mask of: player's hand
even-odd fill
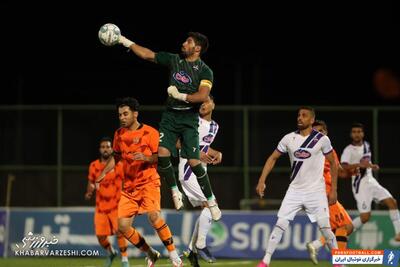
[[[125,37],[121,35],[120,34],[119,40],[118,42],[124,46],[128,48],[130,48],[131,45],[135,43]]]
[[[215,165],[216,165],[222,162],[222,154],[223,153],[219,152],[217,154],[213,159],[212,164]]]
[[[335,190],[331,190],[328,195],[328,201],[329,205],[332,205],[336,203],[337,201],[337,191]]]
[[[213,158],[209,155],[206,153],[201,151],[200,154],[200,160],[205,163],[207,164],[211,164],[213,162]]]
[[[260,198],[263,198],[265,189],[266,187],[265,183],[259,182],[258,183],[256,189],[256,191]]]
[[[371,169],[375,171],[380,169],[379,165],[376,164],[372,164],[370,165]]]
[[[169,96],[170,96],[178,100],[184,101],[187,102],[186,97],[187,99],[187,94],[181,93],[178,91],[177,87],[172,85],[173,86],[169,86],[167,90]]]
[[[90,200],[93,194],[92,192],[86,192],[85,197],[86,200]]]

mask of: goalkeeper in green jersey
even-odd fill
[[[213,83],[213,71],[201,60],[200,56],[205,53],[209,45],[207,37],[201,33],[195,32],[190,32],[182,45],[181,54],[176,54],[164,52],[154,52],[131,41],[124,36],[120,36],[119,43],[130,49],[140,58],[168,67],[170,73],[169,78],[168,97],[165,111],[163,112],[159,130],[160,134],[160,140],[158,152],[158,173],[164,178],[171,189],[173,201],[176,209],[181,209],[183,206],[182,195],[177,186],[174,170],[170,159],[171,155],[177,157],[176,144],[177,140],[181,139],[181,156],[188,159],[192,171],[196,176],[203,192],[207,199],[207,204],[210,209],[213,220],[219,220],[221,217],[221,212],[214,197],[206,170],[203,167],[200,161],[199,140],[198,126],[199,120],[199,106],[208,99]]]

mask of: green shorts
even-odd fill
[[[189,159],[200,159],[199,144],[199,135],[198,131],[199,121],[199,116],[198,112],[188,111],[181,111],[167,110],[163,112],[160,124],[159,126],[160,140],[159,146],[162,147],[167,148],[170,152],[172,156],[177,157],[177,153],[176,144],[178,139],[182,140],[181,141],[181,157]]]

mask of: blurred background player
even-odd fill
[[[345,209],[338,200],[335,204],[329,205],[329,209],[330,223],[332,230],[335,234],[339,249],[347,249],[348,236],[352,233],[353,229],[351,217],[350,217]],[[310,255],[310,258],[314,264],[318,264],[317,254],[319,249],[325,244],[325,238],[321,236],[321,238],[308,243],[307,244],[307,249]],[[326,188],[326,192],[328,196],[331,189],[332,180],[330,170],[330,163],[328,159],[325,159],[324,168],[324,174],[323,172]],[[338,176],[342,178],[346,178],[352,175],[342,168],[335,150],[332,151],[335,161],[335,163],[338,167]],[[327,136],[328,132],[327,125],[324,121],[320,120],[316,120],[313,125],[313,129]]]
[[[127,242],[123,235],[118,230],[118,204],[120,199],[123,175],[122,163],[118,163],[112,172],[107,173],[99,187],[96,193],[96,204],[94,220],[96,235],[100,244],[109,254],[105,263],[106,267],[111,266],[113,260],[117,254],[108,239],[108,237],[117,233],[117,240],[121,255],[122,267],[127,267],[129,266],[127,254]],[[85,195],[85,199],[89,200],[92,196],[95,189],[95,181],[102,171],[113,152],[111,145],[112,141],[110,137],[105,137],[100,140],[99,147],[100,158],[90,163],[88,178],[87,190]]]
[[[159,141],[159,135],[158,131],[151,127],[138,121],[138,112],[139,104],[137,100],[130,97],[126,97],[117,101],[118,114],[121,127],[115,132],[113,145],[114,157],[111,157],[100,176],[96,181],[97,183],[101,182],[105,175],[114,168],[116,162],[122,160],[124,172],[123,188],[121,193],[121,197],[118,208],[118,228],[129,241],[138,248],[147,254],[146,262],[148,266],[153,266],[160,256],[160,253],[152,248],[132,225],[135,217],[142,214],[147,213],[148,217],[150,223],[169,252],[173,266],[184,266],[176,251],[170,229],[160,215],[160,178],[157,172],[157,153]]]
[[[257,193],[262,199],[266,187],[265,183],[267,177],[273,168],[278,158],[284,153],[288,153],[292,168],[292,172],[290,178],[290,184],[282,203],[278,213],[278,219],[269,239],[264,258],[256,267],[265,267],[269,265],[273,254],[285,231],[298,212],[304,209],[308,216],[311,222],[316,222],[330,249],[337,248],[336,240],[329,223],[329,216],[328,199],[330,204],[334,204],[337,199],[337,166],[333,155],[331,143],[328,137],[313,129],[312,126],[315,121],[315,113],[313,108],[309,107],[301,107],[298,111],[297,122],[298,130],[290,133],[284,136],[279,143],[276,149],[267,160],[260,177],[256,189]],[[325,157],[331,163],[331,188],[327,199],[323,174]]]
[[[357,208],[360,214],[360,216],[354,219],[353,222],[354,230],[358,229],[370,219],[371,213],[371,204],[373,200],[382,204],[388,207],[390,216],[395,232],[395,238],[390,241],[395,243],[400,241],[400,217],[397,203],[388,190],[379,184],[372,174],[372,170],[378,170],[379,166],[371,162],[372,155],[370,146],[368,142],[364,140],[364,126],[360,123],[354,123],[351,128],[350,136],[353,142],[345,148],[341,156],[341,163],[344,169],[348,170],[356,167],[360,168],[360,174],[352,176],[352,189],[354,197],[357,203]]]
[[[208,249],[206,245],[206,237],[211,227],[212,221],[211,213],[207,206],[207,199],[201,189],[196,177],[191,170],[187,159],[181,157],[179,163],[179,180],[185,193],[193,207],[201,207],[202,210],[198,219],[197,219],[188,250],[184,252],[184,256],[188,257],[193,266],[199,266],[197,260],[197,253],[206,261],[210,263],[215,262],[215,258]],[[216,136],[219,128],[218,124],[212,119],[212,113],[215,107],[214,98],[210,94],[210,98],[201,105],[199,113],[200,114],[198,132],[199,132],[200,154],[200,158],[205,169],[207,168],[207,164],[219,164],[222,159],[222,153],[210,147]]]
[[[181,49],[181,55],[164,52],[160,52],[156,53],[129,40],[121,35],[119,42],[123,45],[131,50],[138,56],[143,59],[168,67],[170,72],[168,92],[169,96],[166,103],[167,108],[163,113],[159,128],[160,136],[160,144],[158,152],[158,169],[159,173],[167,182],[171,190],[175,208],[179,210],[183,207],[182,194],[178,189],[174,171],[170,157],[172,156],[176,157],[176,143],[179,138],[181,141],[181,157],[188,159],[191,170],[197,178],[201,188],[207,200],[212,216],[213,220],[218,220],[222,217],[211,188],[208,175],[201,163],[200,158],[198,131],[198,118],[199,106],[206,101],[208,97],[213,84],[213,71],[201,60],[200,56],[206,52],[209,45],[208,38],[203,34],[196,32],[189,32],[187,38],[183,43]]]

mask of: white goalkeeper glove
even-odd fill
[[[169,86],[167,90],[167,91],[169,95],[170,96],[176,99],[183,101],[188,102],[187,99],[187,94],[183,93],[180,93],[177,88],[176,86]]]
[[[134,42],[121,35],[120,35],[119,39],[119,43],[128,48],[130,48],[131,45],[136,43],[134,43]]]

